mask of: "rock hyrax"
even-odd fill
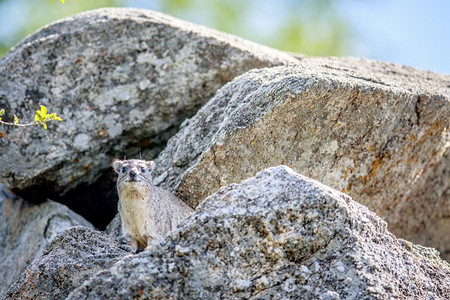
[[[183,220],[190,215],[193,211],[189,206],[169,192],[153,185],[151,171],[155,162],[151,161],[137,160],[134,159],[130,160],[114,160],[112,163],[114,170],[118,173],[117,188],[119,197],[118,208],[121,219],[123,233],[130,243],[130,246],[133,252],[137,251],[138,247],[147,248],[151,243],[151,241],[156,240],[175,228]]]

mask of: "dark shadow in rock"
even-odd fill
[[[117,206],[118,198],[116,188],[116,176],[111,170],[106,169],[97,181],[91,184],[81,184],[76,188],[68,192],[63,196],[55,200],[63,204],[64,204],[77,213],[83,216],[97,228],[103,231],[113,218],[117,212]]]
[[[61,197],[54,189],[55,185],[51,182],[37,182],[35,186],[29,187],[21,191],[13,190],[13,192],[30,203],[37,204],[43,203],[48,199],[61,203],[67,206],[72,210],[82,216],[100,230],[104,230],[117,212],[117,206],[118,198],[115,183],[116,178],[114,173],[107,169],[103,173],[94,183],[90,184],[83,183],[76,188],[69,191]]]

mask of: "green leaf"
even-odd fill
[[[47,114],[47,109],[44,105],[40,105],[41,110],[41,114],[42,116],[46,116]]]
[[[59,0],[64,4],[65,2],[65,0]]]
[[[53,113],[49,115],[47,115],[48,120],[53,120],[62,121],[62,118],[59,117],[55,114],[57,113]]]
[[[42,123],[43,126],[46,131],[47,129],[47,125],[44,123]]]
[[[1,109],[0,112],[0,116],[4,115],[5,114],[5,110],[3,109]]]
[[[17,116],[15,114],[14,117],[14,124],[18,124],[19,122],[19,120]]]

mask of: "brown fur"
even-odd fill
[[[129,241],[133,252],[136,252],[138,247],[147,248],[152,241],[160,238],[173,229],[183,220],[190,215],[193,211],[189,206],[169,192],[154,186],[152,181],[151,172],[154,163],[152,161],[136,160],[114,160],[112,164],[114,169],[118,173],[117,186],[119,201],[118,208],[121,219],[123,233]]]

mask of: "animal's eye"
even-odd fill
[[[126,172],[127,168],[126,167],[122,167],[122,172]]]
[[[140,169],[142,173],[145,173],[146,171],[147,170],[143,167],[140,168]]]

